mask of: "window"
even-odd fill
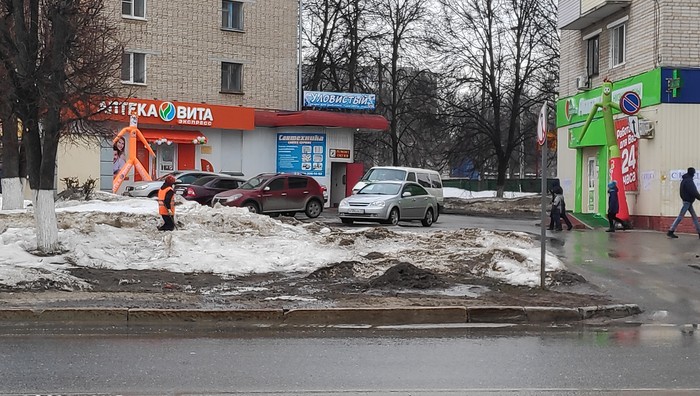
[[[432,188],[436,188],[439,189],[443,188],[440,176],[436,174],[431,174],[430,176],[432,187]]]
[[[242,64],[232,63],[222,63],[221,86],[221,92],[231,92],[238,93],[242,92]]]
[[[213,187],[216,188],[220,189],[229,190],[238,188],[239,184],[239,182],[235,180],[223,179],[222,180],[218,180]]]
[[[145,0],[122,0],[122,16],[127,17],[141,18],[145,18]]]
[[[279,191],[284,189],[285,183],[285,179],[283,178],[278,178],[270,181],[266,187],[269,187],[269,191]]]
[[[419,173],[417,174],[418,178],[418,182],[422,187],[426,187],[430,188],[431,187],[431,183],[429,174],[425,173]]]
[[[611,60],[611,66],[614,67],[625,63],[625,44],[626,28],[626,24],[620,24],[612,29],[611,34],[611,48],[610,52]]]
[[[146,65],[145,54],[141,53],[135,53],[125,52],[122,57],[121,80],[126,83],[138,83],[145,84],[146,80]]]
[[[589,78],[599,75],[599,40],[600,36],[596,36],[591,38],[587,40],[587,60],[586,66],[587,74]]]
[[[410,192],[412,196],[421,196],[428,195],[427,191],[423,188],[419,186],[413,185],[407,185],[404,190],[404,192]]]
[[[306,178],[296,177],[289,177],[288,179],[289,189],[303,189],[307,188],[307,180]]]
[[[239,1],[223,0],[222,3],[222,28],[225,29],[239,30],[243,30],[243,3]]]

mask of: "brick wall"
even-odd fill
[[[146,0],[146,21],[122,18],[120,1],[110,2],[109,16],[117,22],[127,50],[147,52],[146,86],[125,85],[136,97],[163,100],[172,100],[264,108],[294,110],[297,102],[297,0],[256,0],[252,2],[244,2],[244,33],[221,30],[221,0],[192,1],[178,0]],[[243,63],[243,94],[221,94],[221,61]]]
[[[584,73],[586,61],[586,44],[582,39],[600,28],[600,74],[591,80],[591,87],[597,87],[601,85],[603,78],[607,77],[614,81],[637,75],[673,61],[683,65],[700,65],[700,41],[697,34],[700,29],[697,22],[700,17],[700,1],[692,0],[665,0],[660,2],[661,6],[658,19],[656,15],[654,1],[634,0],[629,8],[620,11],[580,31],[562,31],[561,38],[560,97],[572,96],[578,92],[575,85],[576,77]],[[629,16],[626,29],[626,56],[624,65],[611,67],[610,54],[611,29],[607,29],[607,25],[626,16]],[[688,50],[679,51],[673,48],[687,47]]]

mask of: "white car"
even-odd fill
[[[204,176],[211,175],[224,176],[217,173],[201,171],[177,171],[164,175],[157,179],[152,181],[143,181],[134,183],[126,187],[123,195],[134,197],[144,197],[153,198],[157,196],[158,191],[162,186],[164,181],[167,176],[172,175],[177,179],[176,184],[190,184],[195,180]]]

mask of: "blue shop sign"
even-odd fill
[[[282,173],[304,174],[311,176],[325,176],[325,168],[326,134],[301,133],[277,133],[277,172]]]
[[[304,94],[304,107],[323,108],[345,109],[362,110],[374,110],[376,101],[374,94],[342,93],[307,91]]]

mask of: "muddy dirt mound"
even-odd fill
[[[380,287],[407,288],[419,289],[442,288],[447,286],[446,282],[432,272],[419,268],[409,263],[402,262],[390,268],[382,275],[370,280],[369,284],[371,288]]]
[[[581,283],[587,283],[587,280],[582,276],[576,273],[571,272],[566,270],[557,270],[559,271],[554,271],[547,274],[551,279],[553,284],[558,285],[571,285]]]
[[[355,277],[355,265],[361,265],[361,263],[356,261],[344,261],[339,263],[335,263],[325,267],[316,270],[306,277],[310,279],[335,279],[339,280]]]

